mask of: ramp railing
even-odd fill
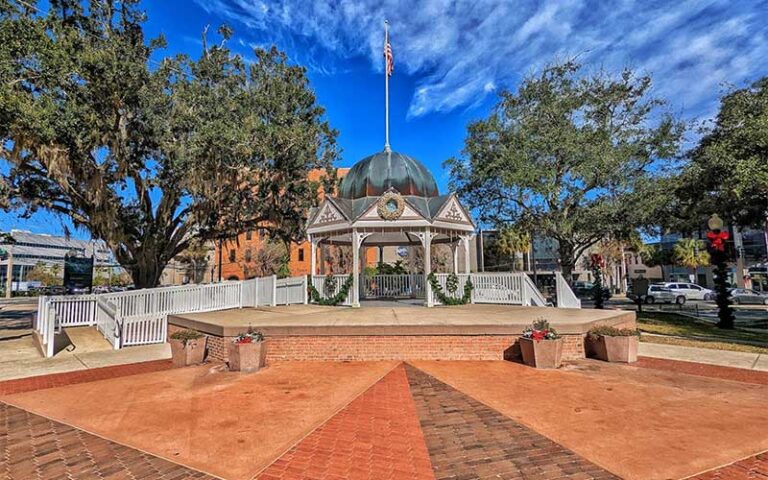
[[[581,302],[572,290],[570,286],[560,272],[555,272],[556,286],[557,308],[581,308]]]

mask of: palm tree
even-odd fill
[[[685,267],[690,268],[695,277],[695,272],[698,267],[709,265],[710,261],[710,256],[706,249],[704,241],[696,239],[680,238],[674,246],[673,251],[673,259],[676,264]]]
[[[498,254],[502,256],[516,256],[517,253],[524,253],[530,251],[532,243],[530,234],[519,230],[513,227],[507,227],[500,230],[495,247]],[[516,267],[516,257],[512,263],[513,271]]]

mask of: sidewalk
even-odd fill
[[[0,381],[67,372],[103,367],[137,363],[158,360],[171,359],[169,343],[128,347],[118,350],[87,351],[82,353],[73,352],[66,354],[61,354],[51,358],[39,358],[0,362]]]
[[[659,344],[640,342],[638,354],[641,356],[699,363],[761,371],[768,371],[768,355],[762,354],[737,352]]]

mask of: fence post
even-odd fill
[[[471,304],[475,304],[476,298],[475,299],[476,283],[477,279],[476,277],[474,281],[472,278],[473,276],[470,272],[467,276],[467,281],[471,282],[473,286],[473,289],[471,290],[470,297],[470,302]]]
[[[243,307],[243,299],[245,290],[244,285],[245,285],[245,281],[241,281],[239,282],[240,290],[239,302],[239,306],[238,308],[242,309]]]
[[[304,302],[303,302],[305,305],[308,304],[308,292],[309,280],[310,276],[304,276],[303,282],[304,294]]]
[[[271,306],[274,306],[273,307],[277,305],[277,279],[276,275],[272,275],[272,297]]]
[[[50,358],[54,356],[55,336],[56,310],[50,303],[48,307],[46,334],[45,336],[46,348],[46,357]]]

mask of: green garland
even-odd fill
[[[470,279],[468,277],[464,287],[464,291],[463,296],[458,298],[451,296],[445,294],[434,273],[432,271],[427,277],[433,292],[440,302],[445,305],[465,305],[471,301],[471,295],[474,287]],[[458,277],[452,273],[448,277],[447,285],[458,285]],[[457,277],[454,279],[451,277]]]
[[[342,286],[337,294],[332,297],[322,297],[317,289],[313,286],[311,276],[310,277],[308,283],[308,287],[311,299],[314,302],[321,305],[334,306],[344,302],[348,295],[349,291],[353,284],[353,275],[350,274]]]

